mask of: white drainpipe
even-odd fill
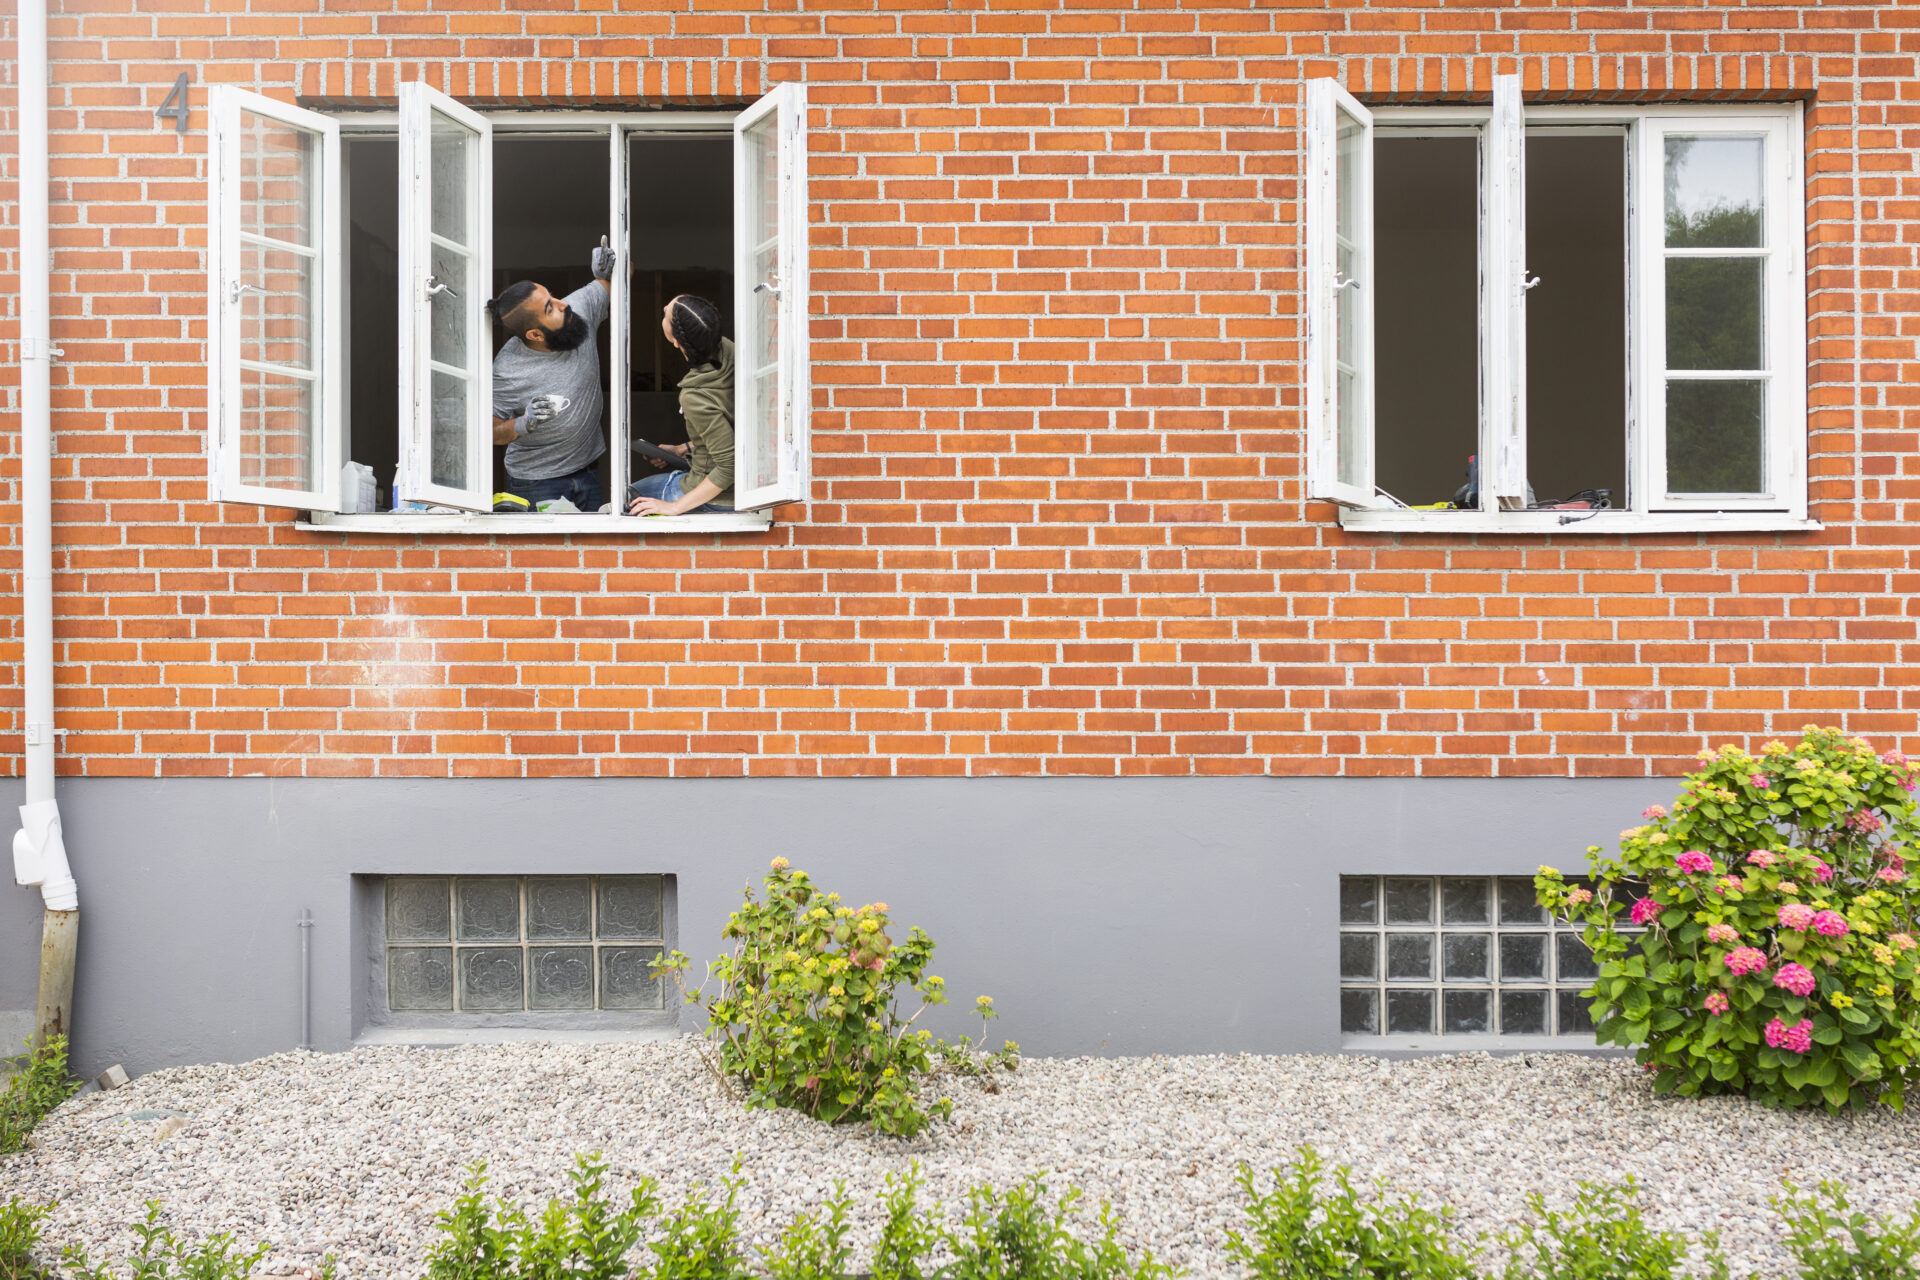
[[[45,0],[21,0],[17,14],[18,117],[20,238],[22,480],[22,602],[24,621],[25,804],[21,808],[22,827],[13,842],[16,882],[41,887],[45,909],[36,1040],[70,1033],[74,954],[78,923],[77,887],[67,860],[55,790],[54,678],[52,635],[52,558],[50,364],[55,353],[50,344],[48,209],[48,87]]]

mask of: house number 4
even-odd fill
[[[187,102],[188,72],[181,72],[161,105],[153,112],[158,119],[172,119],[175,123],[177,133],[184,134],[187,129],[189,112]]]

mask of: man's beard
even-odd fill
[[[548,347],[555,352],[564,352],[577,348],[590,337],[590,326],[577,310],[569,308],[565,319],[559,328],[545,331],[545,340]]]

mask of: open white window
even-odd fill
[[[220,500],[331,511],[338,503],[343,413],[341,389],[339,151],[336,125],[325,117],[227,86],[216,86],[211,99],[209,363],[210,483]]]
[[[1359,509],[1387,505],[1377,498],[1374,475],[1373,350],[1373,146],[1371,113],[1332,79],[1318,79],[1307,85],[1305,204],[1308,497]]]
[[[1305,179],[1306,387],[1309,496],[1341,504],[1343,525],[1361,529],[1550,532],[1576,523],[1591,531],[1800,528],[1806,526],[1805,253],[1798,106],[1522,106],[1518,77],[1495,77],[1489,107],[1363,107],[1328,80],[1309,85]]]
[[[482,303],[490,293],[491,131],[486,119],[421,82],[400,85],[399,388],[401,439],[398,490],[401,499],[488,512],[494,492],[490,435],[492,344]]]
[[[736,363],[735,380],[735,508],[749,511],[806,499],[809,476],[810,378],[809,374],[806,169],[807,153],[805,87],[788,83],[777,88],[740,115],[734,124],[735,274]]]

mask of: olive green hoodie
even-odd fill
[[[733,503],[734,463],[734,343],[723,337],[717,365],[705,365],[690,370],[679,383],[679,405],[687,427],[690,446],[690,471],[682,483],[684,492],[689,492],[703,479],[709,479],[722,490],[711,502],[730,507]]]

